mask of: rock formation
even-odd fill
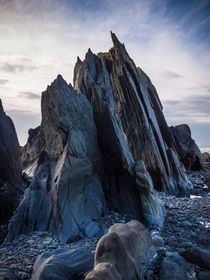
[[[173,127],[173,126],[170,128],[175,141],[175,146],[180,159],[184,165],[186,169],[191,170],[198,171],[204,168],[204,161],[201,153],[198,147],[195,142],[191,137],[191,131],[188,125],[187,124],[183,124]]]
[[[150,235],[143,225],[137,221],[133,220],[125,224],[115,224],[110,228],[108,233],[99,240],[96,250],[95,254],[94,269],[87,275],[85,279],[94,280],[108,279],[115,280],[121,280],[126,279],[139,280],[144,279],[143,276],[149,264],[155,256],[156,252],[153,245],[152,240]]]
[[[84,61],[78,60],[75,67],[74,74],[74,86],[77,91],[86,95],[93,107],[94,117],[98,132],[99,142],[104,158],[104,163],[106,178],[110,178],[110,174],[116,173],[116,162],[120,170],[129,170],[133,160],[143,160],[152,178],[154,185],[157,190],[163,190],[171,193],[180,194],[186,193],[188,188],[188,181],[184,169],[177,156],[173,140],[163,114],[161,105],[155,88],[145,73],[140,69],[136,67],[133,61],[129,56],[124,46],[116,38],[115,34],[111,33],[114,46],[108,53],[100,53],[96,56],[89,50]],[[119,147],[119,143],[123,143],[123,151],[124,157],[123,162],[119,162],[118,158],[113,153]],[[122,183],[114,181],[115,176],[111,176],[112,180],[112,190],[116,189]],[[112,149],[113,141],[113,131],[117,131],[117,138],[115,139],[115,150]],[[110,158],[112,158],[112,163],[110,167]],[[106,192],[110,191],[109,186]]]
[[[19,145],[14,125],[11,119],[4,112],[1,100],[0,101],[0,225],[7,224],[7,223],[18,203],[21,196],[23,192],[23,187],[21,179],[21,165],[20,156]]]
[[[49,231],[57,235],[64,242],[79,235],[84,232],[86,227],[90,227],[91,221],[101,216],[106,209],[100,176],[102,170],[101,157],[97,141],[97,133],[93,118],[92,110],[90,105],[85,96],[77,94],[74,89],[65,82],[61,76],[58,76],[56,80],[52,83],[42,95],[42,120],[35,145],[39,143],[38,149],[30,149],[34,151],[39,150],[37,168],[31,185],[25,194],[9,226],[9,232],[6,241],[10,240],[20,233],[25,233],[35,230]],[[36,151],[34,155],[29,155],[30,161],[35,161],[37,157]]]

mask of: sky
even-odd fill
[[[73,77],[73,70],[77,57],[83,59],[89,47],[95,53],[109,50],[112,46],[110,30],[115,33],[120,41],[125,43],[126,49],[137,65],[143,69],[151,79],[158,92],[163,105],[166,119],[169,125],[174,125],[185,123],[190,125],[193,137],[200,147],[210,147],[210,0],[72,0],[0,0],[0,96],[6,113],[13,119],[21,146],[27,142],[27,129],[37,127],[40,123],[40,106],[41,94],[60,73],[68,83],[72,83]]]

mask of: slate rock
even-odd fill
[[[195,142],[191,137],[191,131],[188,125],[186,124],[183,124],[179,125],[170,127],[173,136],[176,144],[176,149],[181,160],[185,166],[186,169],[191,170],[202,170],[204,167],[204,161],[203,157],[199,148]]]
[[[83,279],[85,273],[86,273],[92,269],[94,261],[94,257],[92,253],[91,253],[86,249],[58,249],[51,252],[44,253],[38,257],[34,265],[33,269],[32,280],[50,280],[57,279],[64,280]]]
[[[105,161],[105,172],[112,175],[111,182],[117,181],[112,174],[116,174],[116,171],[112,172],[111,171],[116,169],[117,159],[120,164],[123,158],[125,163],[123,166],[133,164],[129,153],[130,151],[134,161],[143,160],[152,178],[155,189],[162,190],[178,195],[187,193],[189,184],[183,164],[179,160],[176,151],[174,141],[166,122],[162,110],[162,106],[155,88],[146,74],[141,69],[137,69],[133,61],[129,56],[124,45],[120,43],[115,34],[111,33],[113,46],[108,53],[99,53],[97,57],[89,50],[83,62],[79,61],[75,64],[74,79],[74,86],[77,91],[86,95],[93,107],[94,116],[99,136],[99,141]],[[110,173],[108,168],[109,158],[112,158]],[[113,144],[113,138],[115,141],[115,149],[109,147]],[[121,149],[121,153],[115,153],[116,149]],[[118,185],[122,184],[123,179],[118,181]],[[116,137],[114,131],[118,132]],[[112,187],[115,191],[116,186]],[[128,149],[124,143],[127,143]]]
[[[21,170],[22,168],[20,158],[20,149],[18,140],[15,128],[13,123],[10,117],[8,117],[4,111],[1,100],[0,101],[0,225],[7,224],[13,212],[17,206],[21,196],[24,190],[24,186],[21,179]]]
[[[210,250],[208,249],[204,249],[197,247],[193,247],[186,250],[181,254],[188,262],[198,265],[203,268],[210,270]]]
[[[161,266],[159,278],[161,280],[170,280],[168,279],[175,280],[190,280],[194,279],[196,280],[195,274],[193,266],[184,260],[184,258],[183,258],[176,253],[175,254],[174,252],[167,255],[163,259]]]
[[[99,218],[102,214],[106,212],[106,205],[100,175],[102,172],[102,164],[100,151],[98,146],[97,133],[93,117],[92,108],[85,96],[77,93],[71,86],[66,83],[60,75],[55,80],[42,95],[42,120],[40,128],[38,131],[39,139],[33,143],[33,136],[29,135],[29,139],[35,146],[37,142],[41,143],[39,149],[39,154],[34,153],[35,159],[38,155],[37,166],[33,180],[10,223],[6,241],[13,239],[19,234],[37,230],[42,231],[48,231],[57,235],[62,242],[69,241],[81,235],[81,228],[84,223],[91,223],[93,219]],[[33,154],[29,161],[32,162]]]

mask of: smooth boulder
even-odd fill
[[[143,276],[149,265],[151,261],[155,258],[156,254],[152,241],[151,237],[149,233],[146,229],[140,222],[134,220],[124,224],[115,224],[111,226],[107,234],[102,237],[98,242],[95,254],[94,269],[87,275],[85,279],[97,280],[102,279],[125,280],[133,279],[131,280],[143,279]]]
[[[84,274],[88,272],[92,269],[94,261],[94,257],[92,253],[91,253],[86,249],[58,249],[54,251],[44,253],[38,257],[34,265],[33,269],[32,280],[51,280],[55,279],[64,280],[84,279]]]
[[[189,262],[198,265],[203,268],[210,270],[210,250],[208,249],[204,249],[196,247],[194,249],[193,247],[186,250],[180,254]]]

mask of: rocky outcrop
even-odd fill
[[[156,254],[155,250],[153,246],[152,240],[150,235],[143,225],[137,221],[132,220],[126,224],[115,224],[110,228],[108,233],[99,240],[95,253],[94,270],[87,275],[85,279],[97,280],[98,279],[109,279],[116,280],[127,279],[127,280],[131,279],[135,280],[144,279],[143,277],[144,273],[147,269],[150,262],[152,261]]]
[[[174,145],[174,141],[171,135],[162,111],[162,107],[155,89],[151,82],[144,72],[136,67],[133,61],[129,56],[124,46],[118,40],[115,35],[111,33],[114,45],[108,53],[101,53],[96,56],[89,50],[84,61],[78,60],[75,67],[74,74],[74,86],[77,91],[86,95],[93,107],[94,115],[99,137],[99,142],[104,160],[106,178],[110,178],[111,173],[116,173],[116,165],[120,164],[118,173],[124,170],[130,171],[132,163],[132,157],[134,161],[143,160],[151,176],[156,189],[178,194],[186,193],[188,188],[188,182],[185,171],[177,156]],[[117,189],[117,185],[122,187],[121,180],[117,182],[112,183],[112,190]],[[118,154],[123,154],[122,160],[119,162]],[[119,146],[124,148],[119,153]],[[110,157],[113,161],[110,167]],[[113,182],[116,176],[111,176]],[[116,133],[117,131],[117,137],[113,139]],[[109,186],[106,192],[109,193]],[[112,143],[115,148],[113,150]]]
[[[25,194],[9,226],[9,231],[6,240],[8,241],[21,233],[26,233],[34,230],[49,231],[57,235],[61,241],[65,242],[81,234],[91,224],[93,219],[100,217],[105,210],[106,212],[105,202],[100,175],[102,171],[101,157],[97,141],[97,133],[93,118],[92,109],[85,96],[76,93],[74,89],[66,83],[60,75],[56,79],[42,95],[42,120],[40,128],[38,132],[38,138],[35,143],[39,142],[39,152],[37,168],[31,185]],[[29,159],[33,161],[33,156]],[[36,159],[36,150],[34,156]]]
[[[184,165],[186,169],[195,171],[198,170],[198,171],[204,168],[204,161],[201,153],[200,150],[193,139],[191,137],[191,131],[188,125],[184,124],[173,127],[173,126],[170,128],[175,141],[175,146],[180,159]]]
[[[91,253],[86,249],[58,249],[51,252],[46,252],[39,256],[34,265],[33,269],[32,280],[49,280],[53,279],[66,280],[83,279],[85,273],[89,272],[92,269],[94,261],[94,257],[92,253]]]
[[[19,145],[14,125],[11,119],[4,112],[1,100],[0,101],[0,225],[7,223],[18,203],[21,196],[23,192],[23,185],[21,179],[21,165],[20,156]]]

